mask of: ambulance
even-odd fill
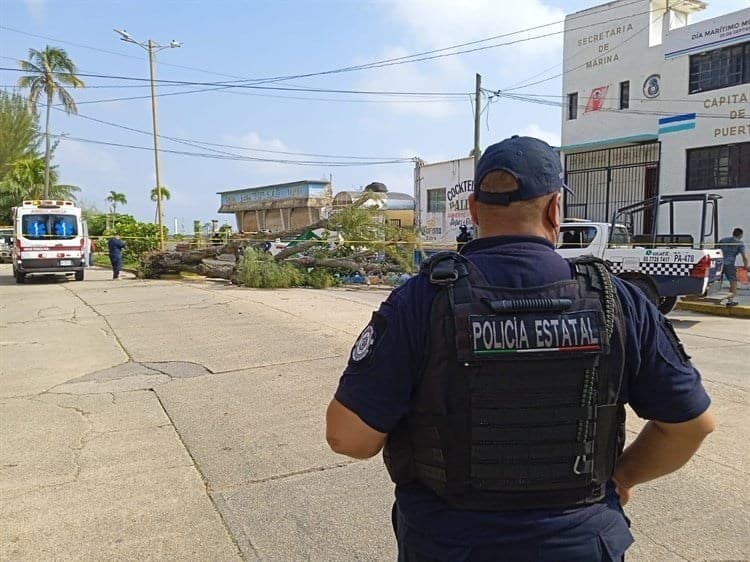
[[[76,281],[82,281],[84,277],[87,242],[80,208],[70,201],[62,200],[26,200],[19,206],[13,208],[13,223],[14,243],[12,249],[13,274],[17,283],[24,283],[28,275],[47,274],[58,274],[74,275]]]

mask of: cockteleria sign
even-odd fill
[[[669,32],[665,41],[665,58],[668,59],[714,49],[745,42],[750,40],[750,8],[739,11],[681,28],[674,29]]]

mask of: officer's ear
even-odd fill
[[[468,202],[471,219],[473,224],[478,226],[479,224],[476,201],[473,193],[469,193]]]
[[[553,194],[548,203],[546,211],[546,217],[552,227],[557,231],[559,231],[561,220],[561,214],[560,205],[561,197],[560,193]]]

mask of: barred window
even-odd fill
[[[620,83],[620,90],[619,109],[629,109],[629,103],[630,91],[629,93],[630,85],[630,81],[624,81]]]
[[[577,119],[578,107],[578,92],[574,93],[568,94],[568,120],[573,120]]]
[[[750,187],[750,142],[724,145],[691,149],[687,151],[686,190],[708,190],[744,187]]]
[[[743,84],[750,83],[750,41],[742,44],[721,48],[690,56],[689,89],[690,94],[718,89]]]
[[[445,188],[439,188],[435,189],[427,189],[427,212],[444,212],[446,207],[446,192]]]

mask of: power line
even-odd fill
[[[564,19],[518,30],[440,48],[419,52],[409,55],[378,60],[359,65],[354,65],[316,72],[282,76],[259,78],[244,78],[230,74],[219,73],[199,68],[156,61],[161,65],[186,69],[216,75],[235,78],[242,82],[274,82],[361,70],[411,62],[418,62],[422,60],[428,60],[433,57],[417,58],[475,45],[564,23]],[[96,51],[128,58],[141,60],[135,56],[94,46],[28,32],[0,24],[0,28],[16,33],[58,42]],[[624,7],[641,2],[643,0],[634,0],[620,7]],[[452,56],[472,51],[472,50],[446,54],[445,56]],[[567,17],[569,21],[583,16],[574,14]],[[522,40],[525,41],[548,36],[547,34]],[[507,44],[499,44],[485,47],[492,48],[506,45]],[[607,23],[617,19],[610,19],[596,24]],[[561,33],[556,32],[549,35]]]
[[[479,47],[452,52],[446,52],[458,48],[480,44],[488,41],[520,34],[562,23],[566,20],[561,20],[524,29],[497,35],[487,38],[458,44],[452,46],[379,61],[318,72],[256,79],[242,79],[217,83],[159,80],[159,83],[170,84],[212,86],[223,88],[239,83],[243,87],[250,87],[249,81],[255,85],[289,80],[293,79],[327,75],[360,70],[379,68],[429,60],[490,49],[552,36],[593,26],[620,20],[622,18],[611,18],[602,21],[575,28],[568,29],[491,45],[486,45]],[[80,76],[102,77],[137,80],[136,78],[117,77],[91,73],[86,75],[81,72]],[[359,92],[338,91],[332,93],[357,93]],[[623,6],[637,3],[640,0],[635,0]],[[192,93],[192,91],[186,91],[180,93]],[[580,17],[574,15],[573,19]]]
[[[661,117],[666,117],[674,115],[674,112],[653,110],[640,110],[635,108],[631,108],[624,110],[613,108],[607,108],[603,107],[595,111],[599,111],[621,115],[625,117],[632,115],[649,115]],[[497,97],[502,98],[506,98],[518,101],[551,106],[560,108],[566,106],[565,102],[559,101],[548,100],[541,98],[530,98],[520,94],[515,94],[503,92],[493,94]],[[696,118],[717,119],[730,119],[730,114],[721,114],[703,113],[695,112]],[[577,109],[585,108],[587,104],[578,104]],[[750,116],[745,117],[736,119],[746,119],[750,120]]]
[[[213,150],[207,147],[215,147],[236,149],[257,152],[273,154],[280,154],[290,156],[298,156],[347,160],[357,160],[392,161],[411,162],[414,158],[391,156],[366,156],[336,155],[287,151],[268,149],[261,149],[236,145],[224,144],[170,136],[160,134],[158,137],[166,140],[199,148],[206,150]],[[75,115],[86,120],[136,133],[151,136],[152,132],[80,114]],[[223,151],[214,151],[218,153],[243,158],[243,156]],[[63,111],[62,109],[54,108],[59,111]]]
[[[464,102],[462,98],[457,97],[445,98],[437,98],[421,97],[417,99],[380,99],[358,98],[331,98],[311,96],[289,96],[277,94],[264,94],[245,91],[237,91],[231,87],[194,89],[185,91],[157,93],[155,97],[166,97],[187,94],[195,94],[209,92],[216,92],[228,94],[286,100],[317,101],[345,103],[372,103],[391,104],[414,103],[439,103]],[[150,95],[141,95],[78,101],[76,105],[83,105],[150,99]],[[53,104],[58,106],[61,104]]]
[[[411,162],[411,160],[389,160],[362,162],[346,162],[328,161],[276,159],[234,155],[226,155],[185,151],[181,151],[169,149],[161,149],[159,151],[177,155],[223,160],[259,162],[306,166],[356,167],[359,166],[369,166],[393,164],[402,164]],[[62,141],[72,141],[107,146],[152,151],[154,147],[146,146],[142,146],[83,138],[64,135],[53,134],[51,136]]]
[[[325,93],[373,95],[398,96],[414,96],[435,97],[444,96],[448,97],[467,96],[469,92],[426,92],[404,91],[353,90],[297,87],[271,86],[248,84],[217,83],[177,80],[155,79],[154,82],[158,84],[170,84],[190,86],[216,86],[245,89],[258,90]],[[126,80],[140,82],[150,82],[149,78],[123,76],[89,73],[76,73],[80,77],[88,77]],[[0,67],[0,71],[25,72],[21,69],[4,67]]]
[[[563,76],[568,73],[584,67],[588,61],[552,76],[533,82],[528,81],[543,75],[550,70],[554,69],[577,57],[581,53],[574,53],[567,57],[560,63],[550,67],[528,78],[504,88],[505,91],[516,90],[525,88],[540,84]],[[615,50],[650,28],[651,20],[648,24],[620,43],[608,51],[608,54],[614,52]],[[646,14],[650,14],[661,9],[654,9],[646,12],[632,14],[628,17]],[[680,0],[675,4],[670,7],[670,9],[678,7],[686,2],[686,0]],[[593,27],[604,22],[593,23],[585,27]],[[565,30],[565,32],[574,31],[581,28],[573,28]],[[619,20],[623,18],[617,18],[614,20]]]

